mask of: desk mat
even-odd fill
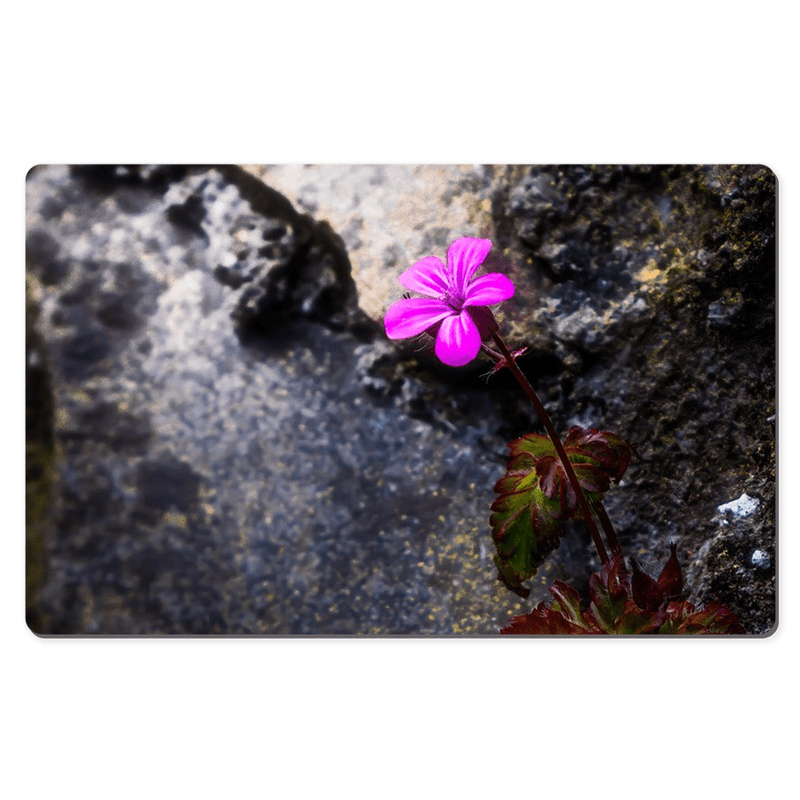
[[[39,166],[26,178],[26,618],[35,635],[424,636],[715,634],[764,637],[777,627],[775,498],[776,360],[776,177],[765,166],[420,166],[411,165]]]

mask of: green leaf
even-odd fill
[[[512,452],[512,454],[527,453],[537,458],[546,455],[554,455],[556,451],[549,436],[541,434],[532,433],[515,440],[508,445]]]
[[[585,624],[584,618],[580,608],[581,602],[579,592],[564,582],[556,579],[549,590],[553,596],[552,609],[559,612],[566,618],[575,624],[581,625]]]
[[[563,523],[553,515],[557,510],[557,503],[548,499],[540,488],[532,457],[525,453],[512,459],[509,470],[494,488],[500,495],[491,506],[490,524],[497,552],[495,559],[501,579],[509,589],[522,596],[528,597],[529,591],[522,586],[522,581],[531,577],[550,552],[558,547]]]
[[[632,451],[629,445],[613,433],[594,429],[583,429],[577,426],[571,428],[563,444],[566,453],[585,495],[590,502],[602,499],[602,494],[609,489],[612,481],[618,482],[629,465]],[[576,494],[554,446],[549,437],[538,434],[529,434],[509,444],[513,458],[523,453],[533,457],[541,488],[549,499],[559,501],[559,518],[580,518]]]
[[[567,519],[584,519],[573,488],[550,437],[540,434],[529,434],[509,443],[510,455],[507,472],[494,487],[498,497],[491,507],[490,525],[497,552],[495,557],[500,579],[510,589],[524,598],[530,594],[522,582],[532,577],[548,555],[557,548]],[[572,427],[564,443],[567,455],[589,503],[599,501],[613,480],[619,480],[630,460],[631,449],[622,439],[608,432]]]

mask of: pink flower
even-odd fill
[[[478,355],[482,339],[498,329],[491,313],[486,307],[511,298],[516,290],[509,277],[499,273],[491,273],[471,280],[493,246],[490,240],[465,237],[454,241],[448,249],[447,266],[436,256],[425,257],[397,278],[402,285],[429,298],[413,298],[399,300],[388,309],[384,319],[387,336],[391,339],[409,338],[427,331],[436,336],[435,353],[442,362],[451,366],[464,366]]]

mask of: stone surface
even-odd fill
[[[766,633],[775,622],[774,387],[774,176],[755,167],[538,167],[68,168],[44,167],[28,179],[29,366],[29,508],[39,509],[29,530],[29,624],[48,633],[492,633],[540,600],[555,577],[584,589],[597,562],[585,531],[575,526],[531,582],[531,597],[524,602],[497,583],[488,524],[493,485],[505,467],[505,441],[541,428],[509,374],[483,379],[487,362],[449,370],[414,343],[388,343],[379,316],[402,291],[395,276],[421,256],[444,253],[451,238],[489,231],[496,244],[487,267],[509,272],[518,294],[496,313],[510,344],[530,347],[520,362],[562,431],[574,424],[611,429],[633,443],[639,456],[606,504],[627,554],[655,573],[675,540],[694,602],[729,602],[749,633]],[[753,514],[741,520],[715,511],[744,493],[760,502]],[[291,202],[258,180],[259,175],[290,197]]]
[[[361,308],[374,319],[381,318],[387,307],[403,294],[395,276],[407,266],[434,252],[444,253],[451,240],[466,235],[478,235],[489,219],[495,168],[487,166],[423,165],[247,165],[247,170],[281,192],[300,209],[329,222],[344,240],[352,265]]]
[[[31,549],[46,563],[46,577],[31,594],[29,621],[42,633],[492,633],[522,605],[497,584],[485,525],[492,484],[502,472],[503,443],[491,428],[491,406],[484,391],[461,396],[465,411],[450,414],[446,388],[437,390],[441,408],[428,408],[424,384],[396,371],[396,350],[378,340],[372,349],[369,326],[359,313],[336,236],[274,202],[269,209],[251,194],[253,179],[237,170],[95,170],[43,167],[28,178],[28,254],[31,302],[41,310],[30,331],[43,338],[52,382],[56,449],[52,522]],[[48,419],[44,392],[38,392],[30,417]],[[394,398],[374,366],[387,361]],[[320,305],[320,287],[333,299]]]
[[[655,574],[669,555],[668,542],[676,541],[694,602],[716,599],[731,605],[750,633],[767,633],[775,625],[775,562],[766,570],[756,569],[749,558],[756,548],[775,556],[775,396],[776,180],[765,167],[568,167],[510,168],[492,207],[499,244],[505,247],[519,292],[503,309],[513,343],[527,342],[531,353],[522,362],[562,431],[574,424],[611,429],[631,442],[639,453],[619,489],[611,493],[606,504],[626,554],[640,559]],[[752,516],[728,527],[716,508],[745,493],[760,503]]]

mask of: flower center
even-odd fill
[[[463,307],[464,298],[458,293],[449,288],[444,294],[443,299],[455,312],[460,313]]]

